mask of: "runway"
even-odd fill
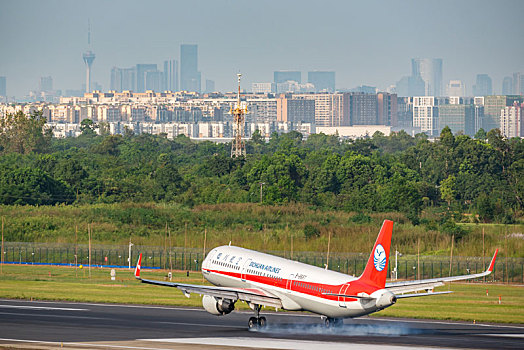
[[[332,349],[362,349],[439,348],[510,349],[524,348],[524,325],[483,325],[467,323],[405,319],[381,319],[365,317],[346,321],[342,328],[334,330],[324,328],[319,317],[315,315],[267,312],[268,328],[253,332],[247,329],[247,321],[251,314],[247,312],[234,312],[226,316],[217,317],[199,309],[129,305],[108,305],[102,304],[0,300],[0,347],[21,347],[35,349],[44,349],[60,347],[71,349],[102,348],[128,349],[231,349],[235,348],[272,349],[316,349],[328,347]]]

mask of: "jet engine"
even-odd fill
[[[207,295],[204,295],[202,299],[202,303],[205,310],[211,314],[219,316],[228,314],[234,310],[235,302],[229,299],[222,299]]]
[[[376,309],[381,310],[390,306],[396,303],[397,299],[395,295],[395,294],[390,291],[382,289],[372,294],[376,299]],[[376,294],[378,295],[373,295]]]

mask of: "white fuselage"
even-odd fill
[[[262,289],[282,299],[282,308],[288,310],[304,310],[334,318],[353,317],[369,314],[380,309],[375,302],[369,300],[329,295],[325,293],[342,294],[349,294],[351,283],[359,280],[352,276],[286,259],[242,248],[231,246],[220,246],[212,250],[203,262],[202,269],[205,278],[211,283],[217,286],[240,288],[253,288]],[[378,298],[386,290],[380,289],[366,294],[360,293],[359,296],[369,296]]]

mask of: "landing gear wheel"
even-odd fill
[[[267,323],[267,322],[265,317],[261,317],[259,318],[258,319],[258,325],[261,329],[262,328],[266,327]]]
[[[253,329],[257,328],[259,324],[257,318],[254,317],[250,317],[248,323],[248,327],[249,329]]]
[[[341,327],[343,324],[343,319],[341,318],[334,318],[326,317],[324,320],[325,327],[328,328]]]

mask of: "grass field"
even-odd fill
[[[385,218],[396,222],[391,245],[407,256],[419,252],[423,256],[449,256],[451,247],[451,236],[444,232],[440,232],[436,224],[413,226],[402,213],[372,213],[368,216],[340,211],[319,210],[300,204],[289,204],[280,206],[260,205],[255,203],[202,205],[191,208],[175,204],[143,203],[120,203],[65,206],[0,206],[0,215],[5,219],[4,238],[5,242],[21,242],[59,244],[88,243],[87,224],[91,226],[91,236],[93,244],[125,245],[131,240],[135,245],[165,247],[169,241],[169,246],[180,247],[202,248],[206,231],[208,246],[217,246],[230,243],[250,249],[266,251],[305,251],[326,252],[329,240],[332,253],[360,253],[369,251]],[[500,248],[500,256],[524,258],[524,224],[509,225],[489,224],[460,224],[467,233],[460,239],[456,239],[453,255],[479,257],[483,255],[482,231],[485,231],[485,255],[490,255],[496,248]],[[310,228],[311,234],[306,237],[306,227]],[[167,239],[166,224],[169,232]]]
[[[110,269],[91,269],[91,279],[87,269],[77,269],[69,267],[36,266],[4,265],[2,274],[0,274],[0,298],[44,300],[56,300],[104,303],[125,303],[201,307],[201,299],[197,294],[188,299],[177,289],[149,285],[140,283],[133,278],[133,274],[128,270],[116,270],[116,281],[110,280]],[[396,317],[424,318],[486,322],[509,323],[524,323],[524,286],[471,283],[454,283],[449,286],[443,286],[440,290],[451,290],[455,293],[442,296],[401,299],[396,305],[373,315],[379,317],[383,316]],[[202,284],[202,274],[192,272],[188,278],[184,272],[174,272],[173,280],[185,283]],[[149,278],[163,280],[167,276],[167,271],[151,270],[144,270],[143,274]],[[236,308],[247,309],[246,304],[238,303]],[[502,304],[498,304],[498,296],[502,295]],[[486,289],[490,291],[486,297]]]

